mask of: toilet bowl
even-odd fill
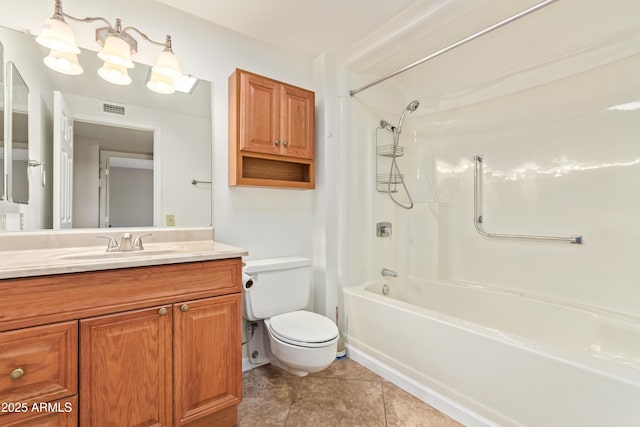
[[[308,259],[287,257],[262,260],[246,261],[245,273],[252,276],[251,285],[243,284],[243,318],[252,321],[263,321],[267,332],[268,337],[271,363],[296,375],[302,376],[325,369],[335,360],[339,333],[335,323],[328,318],[319,314],[303,310],[308,304],[311,283],[310,279],[311,263]]]
[[[296,311],[275,316],[264,321],[268,334],[271,352],[278,362],[281,362],[286,370],[300,376],[324,370],[335,360],[337,348],[338,330],[335,324],[327,318],[321,315],[306,311]]]

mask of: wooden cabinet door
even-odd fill
[[[314,154],[315,122],[314,112],[315,108],[314,93],[295,87],[284,85],[282,87],[281,133],[282,143],[282,154],[287,156],[312,159]]]
[[[240,90],[240,150],[268,154],[279,154],[281,149],[280,132],[280,85],[272,80],[248,73],[241,73]]]
[[[240,402],[241,394],[241,294],[235,294],[179,304],[174,304],[173,314],[174,318],[174,412],[175,426],[181,426]]]
[[[82,320],[80,324],[80,423],[83,427],[108,426],[164,426],[171,425],[172,414],[171,407],[171,363],[172,313],[171,306],[132,311]]]

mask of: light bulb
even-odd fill
[[[164,94],[171,94],[175,92],[175,88],[172,79],[165,75],[157,72],[153,68],[149,81],[145,84],[149,89],[157,93]]]
[[[105,61],[115,65],[122,66],[129,68],[134,68],[134,64],[131,59],[131,48],[125,40],[117,36],[108,36],[105,41],[102,50],[98,53],[98,57]]]
[[[119,85],[126,85],[130,84],[132,80],[128,74],[127,68],[121,65],[115,64],[105,61],[103,67],[98,70],[98,74],[105,80],[111,83]]]
[[[60,19],[54,18],[50,18],[45,20],[42,32],[40,34],[36,39],[38,43],[50,49],[58,51],[79,54],[80,50],[77,45],[73,32],[67,23]]]
[[[162,74],[172,79],[177,78],[181,75],[179,63],[176,56],[172,52],[168,50],[164,50],[158,54],[156,64],[152,67],[153,72]]]
[[[79,65],[77,55],[72,53],[57,51],[52,49],[47,57],[42,60],[49,68],[58,72],[69,75],[78,75],[83,72],[83,68]]]

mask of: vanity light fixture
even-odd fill
[[[173,85],[175,92],[178,92],[186,94],[192,94],[196,87],[199,82],[199,79],[189,74],[181,74],[180,76],[172,80]],[[162,82],[164,79],[162,75],[156,72],[150,67],[145,80],[148,87],[151,88],[152,85],[162,85]],[[158,90],[162,90],[161,86]]]
[[[130,55],[137,53],[137,42],[128,32],[136,32],[145,40],[152,44],[165,47],[158,55],[156,63],[152,68],[152,73],[146,84],[149,89],[157,93],[168,94],[175,92],[176,82],[184,79],[179,66],[178,60],[172,50],[171,41],[171,36],[167,35],[165,41],[161,43],[151,39],[137,28],[131,26],[122,28],[121,19],[116,19],[113,26],[103,17],[88,17],[81,19],[73,17],[63,12],[61,0],[55,0],[55,8],[53,16],[45,21],[43,29],[35,41],[51,50],[48,56],[44,58],[44,63],[50,68],[58,72],[71,75],[81,74],[83,70],[76,57],[80,52],[71,28],[66,22],[65,18],[78,22],[89,23],[96,21],[106,22],[107,26],[96,29],[96,41],[102,47],[97,56],[104,61],[103,67],[98,70],[98,74],[106,81],[119,85],[127,85],[131,83],[131,79],[128,74],[128,69],[135,67]]]

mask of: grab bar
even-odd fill
[[[528,235],[508,234],[490,233],[485,231],[482,225],[483,221],[482,210],[482,168],[483,158],[479,154],[474,157],[475,166],[474,185],[474,225],[477,232],[484,236],[494,238],[508,238],[523,239],[538,240],[561,241],[576,244],[583,244],[583,236],[574,236],[566,237],[548,236]]]

